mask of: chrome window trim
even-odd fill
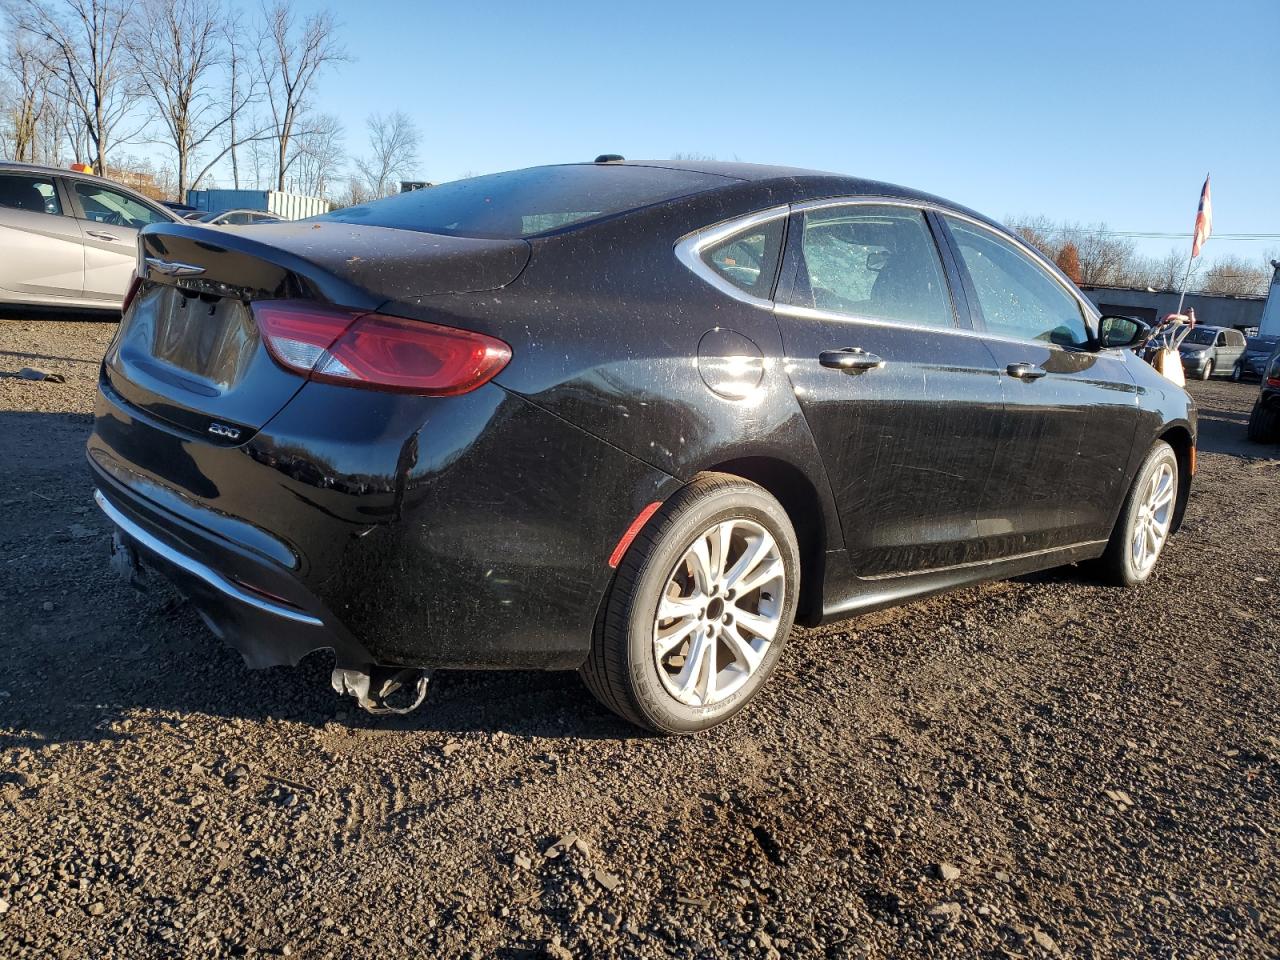
[[[203,581],[209,586],[228,597],[261,611],[277,617],[310,626],[323,627],[323,620],[295,609],[270,602],[241,589],[229,580],[209,567],[182,553],[152,535],[125,515],[107,499],[100,490],[95,490],[94,498],[100,508],[112,522],[116,524],[124,534],[146,549]]]
[[[1037,339],[1011,337],[957,325],[946,327],[904,323],[876,318],[843,314],[780,303],[746,293],[710,268],[700,256],[706,247],[744,230],[791,214],[847,206],[890,206],[932,212],[965,221],[1011,244],[1036,264],[1080,306],[1086,327],[1096,342],[1098,321],[1101,315],[1097,307],[1078,291],[1063,283],[1056,268],[1038,251],[1013,234],[1002,231],[979,219],[939,203],[868,195],[854,197],[831,197],[772,207],[693,231],[677,241],[674,248],[676,256],[690,271],[716,289],[738,301],[779,314],[805,319],[840,321],[925,332],[946,332],[992,341],[1049,348],[1064,351],[1105,352],[1100,348],[1068,347]]]
[[[694,274],[719,291],[739,301],[761,309],[769,310],[774,307],[774,300],[756,297],[733,284],[710,267],[702,258],[702,251],[708,247],[738,233],[789,215],[791,210],[789,204],[769,208],[694,231],[677,241],[674,248],[677,259]]]
[[[907,330],[917,332],[952,334],[982,340],[1034,346],[1067,352],[1084,352],[1084,348],[1068,347],[1047,341],[1012,338],[959,326],[934,326],[901,322],[879,318],[837,313],[811,308],[786,304],[774,304],[775,314],[802,319],[845,322],[862,325]]]

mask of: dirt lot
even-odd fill
[[[1135,593],[1100,587],[1076,569],[980,587],[797,636],[758,706],[706,737],[670,741],[642,736],[605,713],[571,674],[440,674],[419,713],[390,722],[351,712],[327,687],[328,664],[250,673],[163,584],[139,596],[107,571],[108,526],[93,507],[83,454],[97,364],[114,324],[0,321],[0,373],[35,364],[66,376],[64,385],[0,378],[0,954],[16,957],[380,956],[1131,956],[1280,956],[1280,526],[1280,452],[1244,443],[1244,419],[1257,387],[1218,382],[1192,386],[1202,409],[1201,471],[1183,534],[1170,545],[1153,582]]]

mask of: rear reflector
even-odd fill
[[[499,373],[511,358],[510,346],[500,340],[481,334],[431,323],[365,312],[351,311],[303,301],[258,301],[250,305],[272,357],[285,368],[308,376],[312,380],[378,390],[441,396],[463,394],[480,386]]]

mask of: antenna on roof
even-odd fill
[[[620,162],[626,160],[621,154],[601,154],[595,158],[594,163],[601,163]]]

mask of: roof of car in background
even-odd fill
[[[162,202],[150,198],[138,191],[120,182],[96,175],[65,168],[14,161],[0,161],[0,172],[26,172],[60,176],[92,183],[97,183],[136,196],[151,206],[162,210],[176,221],[181,221],[181,217]]]
[[[96,175],[67,168],[13,161],[0,161],[0,171],[18,171],[49,174],[100,183],[138,194],[137,191],[120,182]],[[158,205],[160,201],[149,201]]]

